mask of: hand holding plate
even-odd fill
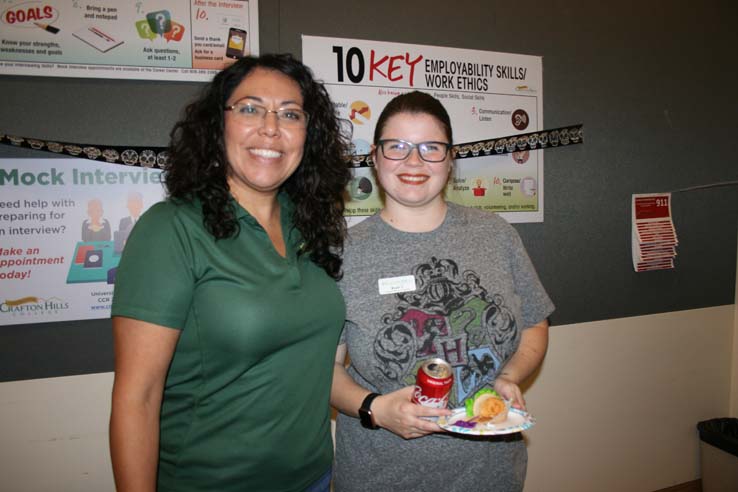
[[[494,386],[494,390],[503,398],[511,402],[511,406],[520,410],[526,411],[526,404],[519,386],[504,376],[500,375],[496,380]]]

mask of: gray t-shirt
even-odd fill
[[[554,307],[538,278],[515,229],[497,215],[449,203],[445,220],[436,230],[426,233],[408,233],[393,228],[376,215],[351,228],[344,256],[344,279],[339,283],[347,304],[347,319],[340,343],[347,343],[350,359],[349,374],[361,385],[373,391],[386,393],[414,384],[418,367],[429,358],[441,357],[453,366],[454,383],[449,399],[449,407],[457,407],[482,387],[492,386],[497,375],[518,347],[522,330],[548,318]],[[520,435],[494,438],[470,438],[451,434],[435,435],[413,440],[405,440],[385,430],[367,430],[360,426],[358,419],[339,414],[337,422],[335,484],[336,492],[374,490],[429,490],[462,491],[479,490],[522,491],[527,457]],[[380,294],[380,284],[387,289],[395,278],[414,276],[415,290],[392,294]]]

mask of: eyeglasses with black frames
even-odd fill
[[[416,147],[421,159],[428,162],[441,162],[445,160],[451,145],[445,142],[431,141],[414,143],[398,139],[385,139],[377,141],[385,158],[391,160],[405,160]]]
[[[248,125],[260,125],[266,117],[267,113],[275,113],[279,126],[286,128],[305,128],[309,120],[309,113],[301,109],[293,108],[280,108],[276,110],[270,110],[263,106],[245,102],[241,102],[225,107],[224,110],[231,111],[238,117],[241,122]]]

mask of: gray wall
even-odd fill
[[[674,194],[673,203],[674,222],[680,240],[675,270],[636,274],[632,270],[630,246],[630,202],[632,193],[664,192],[700,184],[738,179],[732,141],[738,110],[738,73],[734,54],[738,46],[738,7],[731,0],[635,2],[537,1],[523,3],[497,0],[405,1],[272,0],[260,3],[260,51],[301,53],[301,34],[378,40],[538,55],[543,56],[545,128],[584,123],[585,144],[545,152],[545,222],[516,225],[547,289],[557,305],[552,324],[566,324],[730,304],[734,303],[738,190],[733,187]],[[200,84],[185,83],[1,76],[0,132],[45,139],[120,145],[166,145],[169,130],[185,104],[197,94]],[[64,323],[0,327],[0,381],[108,371],[113,367],[109,320]],[[0,157],[50,157],[45,153],[0,146]]]

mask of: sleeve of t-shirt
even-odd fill
[[[339,345],[346,344],[346,322],[344,322],[343,328],[339,337],[338,343],[336,344]]]
[[[544,320],[554,311],[555,307],[545,290],[518,234],[514,228],[510,227],[512,231],[510,251],[511,259],[511,264],[516,291],[522,301],[522,328],[528,328]]]
[[[343,328],[339,337],[338,341],[337,346],[348,343],[348,339],[349,331],[358,329],[357,325],[353,322],[349,320],[344,320]]]
[[[111,315],[128,317],[172,328],[183,329],[190,308],[195,282],[191,245],[183,221],[178,217],[177,206],[169,202],[162,202],[152,206],[137,222],[126,243],[116,275],[113,301]]]

